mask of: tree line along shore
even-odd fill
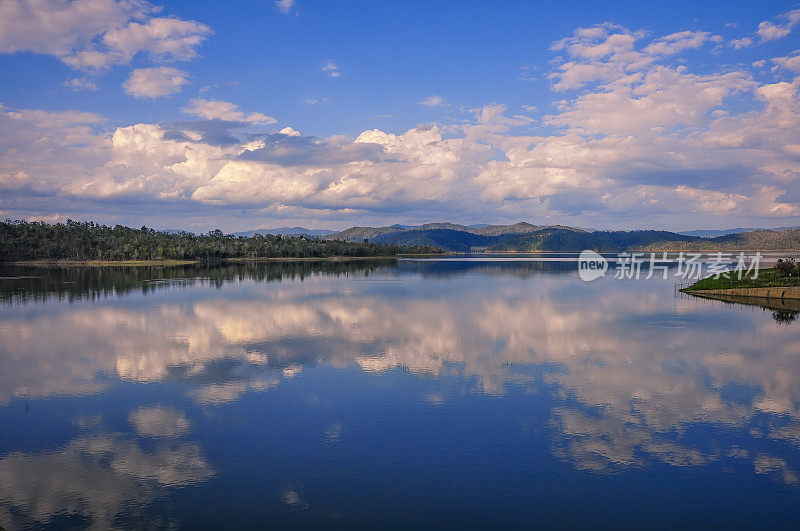
[[[145,227],[136,229],[119,225],[112,227],[92,222],[80,222],[69,220],[65,223],[30,222],[14,220],[0,221],[0,262],[109,262],[120,263],[163,262],[176,263],[198,261],[269,258],[328,259],[338,257],[372,257],[442,253],[438,248],[424,245],[403,245],[316,239],[302,236],[256,235],[248,237],[227,235],[218,229],[201,235],[185,232],[164,232]]]

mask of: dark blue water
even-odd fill
[[[239,265],[175,268],[3,268],[0,283],[0,524],[6,528],[53,527],[410,527],[586,526],[621,527],[797,526],[800,522],[800,322],[793,313],[675,296],[672,279],[580,281],[574,263],[542,261],[364,262]]]

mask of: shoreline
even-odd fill
[[[800,312],[800,297],[796,298],[779,298],[760,296],[750,296],[720,293],[707,293],[704,291],[723,291],[721,290],[696,290],[693,292],[685,292],[688,294],[701,299],[718,301],[731,304],[740,304],[768,309],[781,311]]]
[[[36,260],[5,262],[0,262],[0,266],[57,267],[67,266],[74,267],[140,267],[152,266],[156,267],[207,264],[262,262],[332,262],[375,260],[393,260],[406,257],[424,257],[441,256],[441,254],[405,254],[401,255],[361,256],[300,257],[238,257],[207,260],[174,260],[170,259],[142,260]]]
[[[800,286],[773,286],[769,287],[730,288],[714,289],[691,289],[685,288],[679,291],[687,294],[711,297],[735,297],[784,300],[784,299],[795,300],[800,300]]]
[[[635,252],[656,253],[660,253],[664,252],[671,253],[689,253],[716,253],[720,252],[724,254],[741,253],[800,253],[800,249],[684,249],[664,250],[661,249],[657,250],[634,250]]]
[[[586,249],[602,254],[608,254],[631,253],[635,252],[640,253],[711,253],[716,253],[721,252],[725,254],[740,253],[800,253],[800,248],[796,249],[661,249],[655,250],[636,248],[631,249],[617,250],[604,250]],[[514,250],[492,251],[483,250],[479,251],[470,251],[448,252],[444,254],[551,254],[555,253],[562,254],[573,254],[578,255],[582,251],[564,251],[542,250]]]
[[[72,266],[93,267],[108,267],[112,266],[131,267],[158,266],[177,266],[220,263],[273,262],[313,262],[375,260],[385,260],[407,258],[415,258],[474,255],[562,254],[569,254],[580,255],[578,251],[548,251],[544,250],[526,251],[481,251],[459,252],[446,251],[439,253],[406,254],[369,256],[350,256],[342,255],[323,257],[235,257],[211,259],[187,259],[121,260],[95,260],[47,259],[0,262],[0,266],[56,267]],[[636,249],[631,249],[623,251],[596,251],[607,254],[626,252],[665,252],[669,253],[690,252],[720,252],[720,250],[669,250],[647,251]],[[728,253],[741,252],[784,253],[800,253],[800,250],[721,250]],[[688,288],[681,291],[688,292]]]

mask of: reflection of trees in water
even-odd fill
[[[280,261],[233,263],[227,262],[172,266],[72,266],[40,267],[22,266],[0,267],[0,303],[44,301],[54,298],[71,301],[98,298],[138,291],[145,294],[179,284],[205,283],[218,288],[229,282],[248,280],[263,282],[303,279],[310,276],[368,275],[379,270],[393,269],[399,274],[414,274],[429,277],[451,277],[477,273],[493,277],[528,278],[538,274],[570,274],[576,270],[576,262],[520,261],[516,262],[416,261],[401,261],[389,258],[327,261]]]
[[[797,319],[799,312],[791,310],[781,309],[773,309],[772,312],[772,318],[777,322],[783,324],[787,324],[791,323]]]
[[[770,312],[775,322],[782,324],[789,324],[795,321],[800,313],[800,302],[796,299],[785,299],[730,295],[708,295],[696,293],[691,293],[690,297],[708,300],[717,301],[723,304],[735,306],[742,305],[761,308],[763,312]]]
[[[248,280],[263,282],[301,279],[314,275],[337,276],[354,274],[367,275],[381,268],[396,267],[397,261],[393,259],[362,259],[334,261],[282,261],[234,263],[199,264],[180,266],[88,266],[42,267],[18,266],[0,268],[0,302],[23,302],[44,301],[54,298],[70,300],[92,299],[131,292],[137,290],[145,294],[181,283],[192,285],[196,283],[206,283],[215,287],[220,287],[228,282]]]

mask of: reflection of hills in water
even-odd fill
[[[398,264],[399,270],[404,273],[415,273],[423,276],[438,277],[447,277],[477,273],[493,277],[529,278],[541,273],[552,274],[569,274],[577,271],[576,255],[559,260],[549,256],[547,260],[525,259],[512,259],[505,257],[497,259],[485,258],[470,260],[400,260]]]
[[[494,277],[507,276],[526,278],[542,273],[568,273],[576,270],[576,262],[542,261],[427,261],[384,259],[361,259],[334,261],[274,261],[266,262],[203,264],[179,266],[143,266],[41,267],[19,266],[0,267],[0,302],[44,301],[53,298],[69,300],[92,299],[138,291],[145,294],[180,284],[192,285],[205,284],[219,288],[229,282],[248,280],[259,282],[304,279],[310,276],[368,275],[379,270],[386,272],[393,270],[398,274],[416,274],[428,277],[444,277],[477,273]]]

